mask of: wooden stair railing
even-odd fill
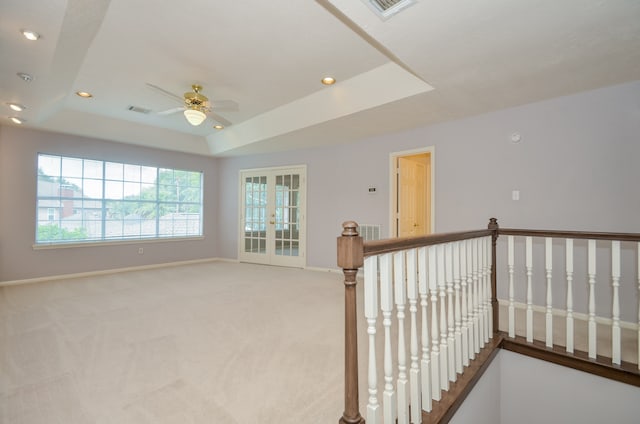
[[[620,316],[618,290],[620,284],[619,241],[638,242],[638,288],[640,292],[640,234],[602,233],[500,229],[495,218],[491,218],[487,231],[483,230],[364,242],[357,232],[357,224],[351,221],[343,224],[342,236],[338,238],[338,265],[343,269],[345,289],[345,410],[339,422],[345,424],[365,423],[359,410],[356,293],[358,268],[365,267],[365,315],[370,344],[367,416],[368,423],[447,423],[501,348],[639,386],[640,380],[638,365],[621,361],[616,343],[620,344]],[[530,246],[532,237],[544,237],[547,290],[547,302],[545,312],[546,330],[553,329],[553,315],[551,291],[552,259],[550,238],[589,239],[589,285],[591,290],[589,302],[590,339],[596,335],[593,327],[595,304],[593,289],[595,277],[594,240],[612,240],[612,286],[614,291],[612,312],[613,356],[609,359],[595,354],[594,342],[589,342],[589,353],[575,349],[567,336],[567,347],[555,345],[552,335],[546,335],[545,342],[534,340],[531,297],[533,269]],[[526,338],[515,334],[513,285],[514,281],[513,236],[526,237],[527,323]],[[500,331],[499,324],[497,240],[500,235],[508,235],[506,259],[509,284],[508,331]],[[378,303],[383,314],[384,344],[384,389],[382,405],[377,399],[378,385],[375,345]],[[397,311],[398,342],[397,369],[392,368],[390,336],[393,306]],[[573,328],[571,287],[573,271],[573,257],[567,259],[568,307],[567,328]],[[422,357],[418,345],[418,310],[421,320]],[[410,360],[407,364],[405,334],[410,346]],[[567,241],[567,258],[574,244]],[[410,321],[410,331],[405,330],[405,320]],[[392,385],[394,375],[397,379],[396,389]]]
[[[338,266],[343,269],[345,292],[345,409],[339,423],[344,424],[358,424],[365,422],[359,411],[358,366],[357,325],[356,278],[357,271],[363,264],[363,240],[358,234],[357,229],[358,225],[354,222],[344,222],[342,235],[338,238],[337,259]]]

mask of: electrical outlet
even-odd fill
[[[138,254],[144,254],[144,250],[141,246],[138,250]]]

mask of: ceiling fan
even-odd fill
[[[178,96],[160,87],[150,83],[145,83],[148,87],[160,93],[165,95],[182,104],[182,106],[159,112],[158,115],[168,115],[182,111],[186,119],[191,125],[197,126],[203,123],[206,119],[208,115],[215,121],[224,126],[229,126],[233,124],[223,117],[214,112],[213,109],[218,110],[238,111],[238,103],[231,100],[219,100],[211,103],[207,97],[201,93],[202,86],[195,84],[192,85],[192,91],[184,93],[183,97]]]

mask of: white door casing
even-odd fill
[[[434,181],[435,169],[435,148],[434,146],[423,148],[391,153],[389,165],[389,229],[389,237],[409,236],[433,233],[435,226],[435,185]],[[414,159],[420,162],[426,160],[424,169],[417,169],[409,170],[413,175],[403,181],[399,171],[401,158]],[[420,198],[413,203],[402,194],[403,188],[408,192],[421,192]],[[426,215],[426,222],[409,222],[415,218],[406,212],[409,205],[409,210],[420,215]],[[416,223],[417,234],[406,231],[400,231],[405,234],[399,234],[399,227],[407,228],[409,224],[413,227]],[[415,178],[420,178],[420,183],[416,185]],[[411,167],[411,161],[403,162]],[[402,186],[411,184],[411,188]],[[403,215],[402,209],[406,209]],[[401,223],[404,218],[405,222]],[[423,174],[418,176],[415,174]]]

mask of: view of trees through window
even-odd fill
[[[37,202],[37,221],[36,242],[40,244],[175,237],[202,236],[202,173],[198,172],[68,157],[38,154]]]

